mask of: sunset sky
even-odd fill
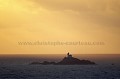
[[[0,54],[64,54],[68,52],[70,52],[74,54],[120,54],[120,0],[0,0]],[[71,42],[76,41],[99,42],[103,42],[106,44],[102,45],[60,45],[56,46],[48,45],[19,45],[18,42],[28,42],[30,41],[32,42],[37,41],[49,41],[53,42],[56,41],[67,42],[65,41]]]

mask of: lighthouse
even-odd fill
[[[67,56],[68,58],[72,58],[72,56],[68,51]]]

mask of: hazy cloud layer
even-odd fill
[[[120,22],[120,0],[73,0],[75,1],[71,0],[64,0],[66,1],[62,0],[30,0],[36,3],[37,5],[38,6],[51,11],[55,11],[66,12],[70,13],[72,12],[74,16],[77,12],[78,15],[83,17],[85,19],[94,22],[92,23],[97,23],[103,26],[110,26],[119,27],[120,25],[119,20]]]
[[[47,8],[53,10],[70,10],[82,12],[101,12],[106,13],[104,12],[109,13],[114,13],[119,14],[120,12],[120,0],[73,0],[75,1],[71,0],[33,0],[31,1],[36,1],[36,3],[39,3],[37,4],[45,8]]]
[[[31,51],[36,52],[46,52],[44,53],[52,52],[56,53],[59,49],[59,53],[70,50],[76,52],[81,51],[84,53],[92,53],[90,52],[97,53],[105,53],[103,52],[110,53],[114,53],[112,52],[119,53],[120,51],[119,45],[120,41],[119,35],[120,33],[120,0],[0,0],[0,32],[1,32],[0,36],[0,40],[2,45],[0,47],[1,48],[0,52],[14,52],[16,53],[20,51],[18,50],[24,50],[21,52],[27,53],[31,52],[32,53]],[[76,48],[67,46],[60,48],[62,47],[57,46],[55,51],[54,47],[37,47],[39,48],[33,47],[22,47],[18,46],[17,48],[16,42],[20,40],[24,41],[28,40],[26,41],[42,40],[57,41],[55,40],[70,41],[80,40],[87,41],[102,41],[106,43],[106,45],[102,46],[86,46],[76,47]],[[4,49],[6,49],[6,46],[9,50],[8,51]]]

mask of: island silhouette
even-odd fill
[[[35,65],[39,64],[44,65],[95,65],[96,63],[89,60],[81,60],[77,58],[72,57],[72,55],[68,52],[66,57],[64,57],[61,61],[56,63],[57,62],[51,62],[45,61],[41,63],[39,62],[33,62],[29,64],[31,65]]]

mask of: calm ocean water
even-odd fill
[[[120,79],[120,55],[86,55],[82,55],[78,54],[72,55],[75,57],[80,59],[84,59],[92,61],[93,61],[98,64],[96,65],[30,65],[28,64],[34,61],[36,61],[41,62],[46,60],[47,61],[56,61],[56,62],[61,60],[67,55],[59,54],[52,54],[48,55],[0,55],[0,79]],[[113,64],[115,65],[112,65]]]

